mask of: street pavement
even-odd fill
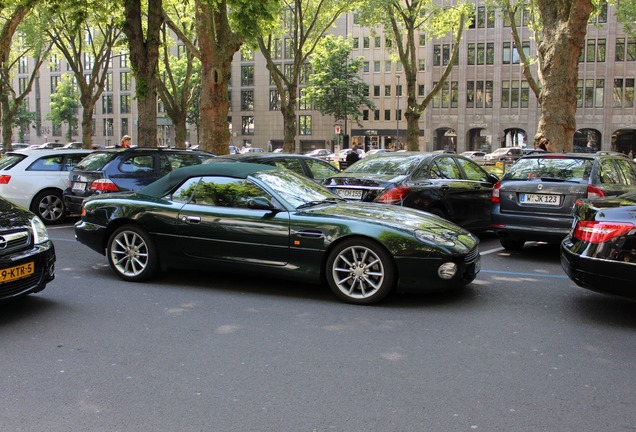
[[[0,387],[2,391],[0,431],[151,431],[155,432],[224,431],[383,431],[545,431],[636,431],[636,304],[589,292],[569,281],[559,265],[558,247],[531,243],[520,253],[506,253],[493,236],[482,237],[482,271],[474,283],[462,291],[434,295],[400,294],[373,308],[340,304],[327,288],[237,274],[170,270],[148,283],[128,283],[118,279],[108,267],[106,258],[75,242],[71,223],[50,229],[58,254],[56,278],[47,289],[20,302],[0,306]]]

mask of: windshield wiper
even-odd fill
[[[316,200],[307,202],[298,206],[297,209],[299,209],[325,204],[337,204],[335,203],[346,201],[345,199],[341,198],[326,198],[328,199],[320,200]]]

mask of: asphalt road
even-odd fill
[[[545,431],[636,431],[636,304],[579,289],[563,275],[555,247],[531,243],[522,253],[507,254],[491,236],[482,240],[482,271],[475,282],[463,291],[438,295],[399,295],[376,307],[351,306],[336,301],[327,288],[250,277],[200,272],[170,271],[151,283],[125,283],[109,270],[106,259],[74,241],[71,225],[50,229],[58,254],[56,279],[42,292],[17,303],[0,306],[0,431],[154,431],[186,432],[193,431],[409,431]]]

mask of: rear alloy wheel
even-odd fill
[[[388,295],[393,289],[397,281],[395,266],[392,256],[381,246],[367,239],[359,238],[345,241],[337,246],[330,254],[326,266],[326,275],[327,281],[333,293],[340,299],[349,303],[367,305],[377,303]]]
[[[122,279],[130,281],[141,281],[146,280],[152,277],[156,271],[158,259],[156,249],[150,236],[142,229],[133,225],[127,225],[116,229],[108,240],[107,251],[108,259],[111,267]]]
[[[44,191],[37,194],[32,203],[31,210],[46,224],[54,224],[59,223],[65,218],[66,209],[60,192],[52,190]]]
[[[525,243],[525,241],[524,240],[520,240],[504,238],[500,238],[500,242],[504,249],[511,251],[520,251],[523,247]]]

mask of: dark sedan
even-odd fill
[[[180,169],[135,192],[94,196],[84,201],[81,219],[75,226],[76,240],[107,256],[112,270],[126,281],[143,281],[165,267],[211,269],[233,272],[238,275],[248,272],[308,282],[326,282],[337,297],[349,303],[368,304],[378,302],[397,287],[422,291],[437,291],[462,287],[471,282],[479,271],[478,239],[468,232],[446,220],[417,211],[366,203],[349,203],[312,181],[295,173],[260,164],[238,163],[210,163]]]
[[[617,197],[578,201],[574,209],[575,223],[571,232],[561,243],[561,265],[570,278],[580,286],[597,292],[614,295],[636,300],[636,192]]]
[[[491,229],[490,212],[490,198],[493,186],[499,180],[496,176],[487,172],[473,161],[461,155],[442,153],[397,152],[380,154],[363,158],[341,173],[326,180],[324,185],[345,199],[386,204],[392,204],[426,211],[447,219],[473,232],[483,231]]]
[[[54,246],[48,236],[47,229],[41,220],[32,213],[0,197],[0,302],[15,299],[31,293],[42,291],[50,281],[54,279],[55,262],[56,258]]]
[[[278,167],[288,169],[299,174],[312,179],[319,183],[323,183],[324,179],[333,175],[337,174],[341,171],[327,161],[310,156],[297,154],[275,153],[246,153],[242,154],[224,156],[223,158],[235,160],[242,162],[259,163]],[[212,158],[211,162],[216,162]]]

